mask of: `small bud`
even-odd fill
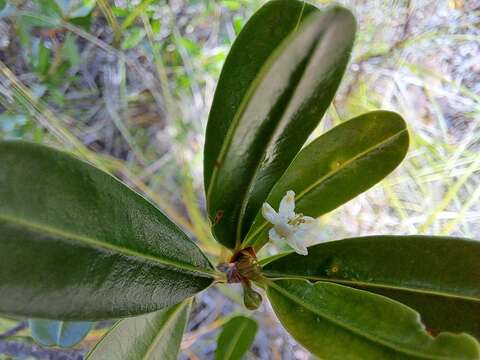
[[[262,302],[262,297],[259,293],[252,289],[250,285],[249,284],[245,284],[243,285],[244,295],[244,304],[246,308],[250,310],[254,310],[258,309]]]

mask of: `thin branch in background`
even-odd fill
[[[14,336],[19,332],[28,328],[28,322],[26,321],[22,321],[10,329],[2,333],[0,333],[0,340],[6,339],[10,337]]]
[[[31,358],[39,360],[82,360],[86,352],[85,350],[66,349],[47,349],[33,343],[13,341],[0,341],[0,353],[8,356],[12,356],[16,358]]]
[[[4,78],[0,78],[1,81],[7,89],[11,88],[13,92],[11,95],[15,97],[20,103],[28,109],[30,108],[35,118],[45,127],[55,134],[66,144],[73,147],[80,155],[97,166],[103,169],[103,165],[97,161],[96,157],[91,154],[80,141],[73,136],[61,123],[61,122],[49,108],[40,100],[36,97],[25,87],[2,61],[0,61],[0,74],[4,76]]]
[[[126,94],[126,76],[125,62],[121,59],[113,59],[105,66],[104,79],[104,99],[106,109],[116,127],[128,145],[135,158],[140,162],[142,166],[146,165],[147,161],[140,150],[125,124],[128,104],[128,100]]]
[[[122,30],[123,30],[118,23],[116,18],[113,13],[111,8],[108,2],[108,0],[97,0],[97,3],[106,19],[112,29],[114,35],[113,38],[113,47],[116,48],[119,46],[122,34]]]
[[[143,21],[143,17],[146,17],[146,11],[153,0],[143,0],[130,12],[122,23],[121,27],[122,31],[126,30],[128,28],[134,23],[137,18],[141,16]]]
[[[145,29],[152,54],[158,78],[159,78],[163,96],[168,115],[170,119],[176,119],[179,115],[179,113],[173,96],[169,86],[169,82],[166,70],[163,61],[162,56],[158,48],[158,45],[155,41],[153,31],[150,22],[149,18],[145,14],[141,14],[141,18]]]

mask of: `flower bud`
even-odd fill
[[[244,304],[246,308],[250,310],[254,310],[258,309],[262,302],[262,296],[257,292],[251,288],[250,284],[243,284],[244,298]]]

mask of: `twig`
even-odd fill
[[[40,360],[82,360],[86,351],[80,350],[68,350],[50,349],[43,348],[33,343],[29,343],[10,341],[0,341],[0,354],[2,354],[16,358],[32,358]]]
[[[13,336],[19,332],[27,328],[28,327],[28,323],[25,321],[23,321],[21,322],[12,328],[3,333],[0,333],[0,340],[8,338]]]

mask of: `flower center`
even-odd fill
[[[301,214],[295,214],[295,218],[294,216],[293,218],[288,220],[288,224],[295,226],[297,226],[301,224],[305,223],[305,221],[303,215],[303,214],[299,213]]]

